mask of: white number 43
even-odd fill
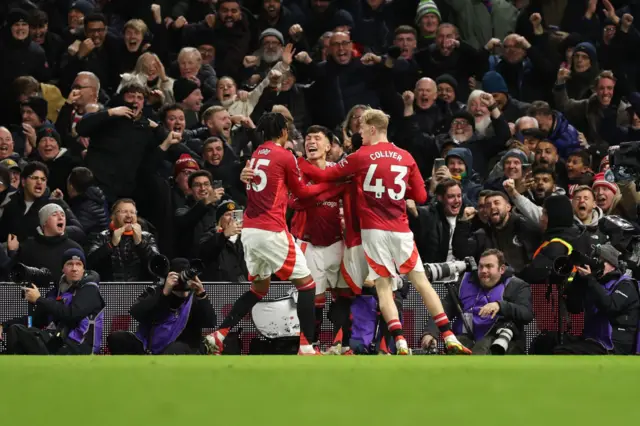
[[[393,184],[400,189],[397,191],[392,188],[385,188],[380,178],[375,179],[373,186],[372,183],[375,172],[377,168],[377,164],[371,164],[367,172],[363,186],[364,191],[375,193],[375,197],[379,199],[386,191],[392,200],[400,200],[404,198],[406,191],[406,184],[404,180],[408,170],[407,166],[393,165],[390,168],[391,172],[396,173]]]

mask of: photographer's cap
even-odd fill
[[[63,254],[62,259],[62,265],[64,266],[68,261],[73,260],[80,260],[86,268],[86,258],[84,253],[82,249],[76,248],[71,248],[66,250]]]
[[[619,265],[619,256],[622,254],[618,250],[614,248],[611,244],[608,243],[600,246],[600,253],[599,258],[617,268]]]

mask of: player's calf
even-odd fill
[[[316,286],[315,282],[310,275],[304,278],[292,280],[292,284],[297,288],[298,292],[297,312],[300,323],[300,347],[299,354],[315,354],[315,350],[308,340],[308,336],[313,336],[315,328],[315,296]]]

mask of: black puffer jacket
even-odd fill
[[[62,275],[62,260],[64,252],[71,248],[81,249],[80,245],[69,238],[66,234],[59,236],[47,237],[41,234],[34,236],[21,243],[18,253],[14,259],[14,263],[22,263],[28,266],[40,268],[47,268],[52,273],[52,282],[57,282]]]
[[[85,238],[85,234],[80,223],[75,216],[67,204],[62,200],[54,200],[50,199],[48,194],[36,199],[28,211],[24,213],[26,209],[26,205],[23,192],[20,190],[7,195],[5,200],[10,198],[4,209],[0,223],[0,241],[6,241],[8,234],[15,234],[19,241],[23,241],[38,234],[38,228],[40,225],[38,213],[41,208],[47,204],[52,203],[60,205],[64,210],[66,218],[66,231],[70,238],[79,243],[83,242]]]
[[[449,223],[446,218],[442,205],[438,201],[427,206],[422,206],[418,207],[418,216],[416,219],[412,214],[408,214],[410,227],[415,236],[416,245],[422,261],[426,263],[443,262],[447,260],[451,230]],[[460,208],[462,213],[464,208]]]
[[[91,240],[97,234],[107,229],[109,224],[109,218],[106,199],[101,189],[96,186],[90,186],[86,192],[70,200],[69,205],[71,209],[81,224],[87,236],[87,240]]]
[[[244,260],[244,251],[240,236],[234,241],[226,237],[223,232],[219,232],[214,228],[212,228],[202,236],[199,242],[199,250],[198,257],[205,263],[206,268],[200,279],[208,281],[226,281],[235,282],[246,281],[248,278],[248,272],[246,264]]]
[[[142,236],[142,242],[136,246],[132,235],[123,235],[118,246],[113,247],[111,243],[113,231],[109,229],[98,234],[91,240],[87,252],[87,264],[98,272],[104,281],[130,282],[135,281],[143,281],[151,278],[148,268],[148,263],[151,258],[159,253],[154,237],[151,233],[143,231]]]

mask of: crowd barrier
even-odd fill
[[[112,332],[123,330],[135,331],[138,323],[128,315],[129,309],[136,299],[151,283],[100,283],[100,291],[106,304],[104,335],[103,341],[106,346],[106,336]],[[557,331],[557,295],[554,291],[548,299],[546,285],[532,285],[535,320],[526,327],[527,348],[535,336],[542,330]],[[422,331],[429,316],[418,293],[412,287],[403,303],[403,312],[405,335],[411,348],[419,348]],[[248,287],[248,283],[205,283],[204,286],[216,312],[219,323],[230,310],[233,303]],[[28,304],[21,296],[20,286],[10,283],[0,283],[0,322],[22,316],[28,315]],[[240,338],[243,344],[243,353],[248,355],[250,342],[254,338],[262,338],[251,321],[249,315],[238,324],[242,331]],[[280,282],[273,282],[266,300],[270,300],[286,296],[291,287],[290,283]],[[581,315],[571,315],[571,332],[578,335],[582,332],[583,320]],[[326,310],[322,329],[321,342],[331,342],[331,325],[326,318]],[[442,299],[446,296],[446,287],[441,283],[435,282],[433,286]],[[4,340],[0,340],[0,352],[5,351]],[[44,295],[48,289],[42,287],[40,291]],[[103,347],[103,353],[107,350]]]

